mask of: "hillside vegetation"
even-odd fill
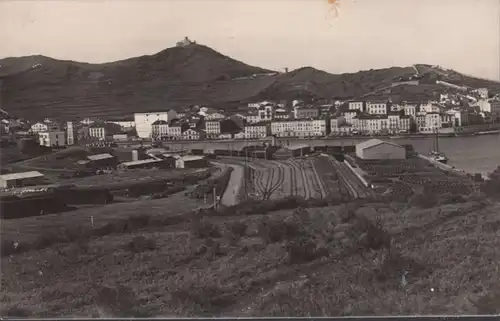
[[[277,74],[261,68],[250,66],[219,53],[203,45],[193,44],[186,47],[169,48],[153,55],[138,57],[112,63],[92,64],[58,60],[42,56],[0,59],[0,76],[3,108],[17,116],[32,119],[46,116],[65,119],[88,117],[129,117],[135,112],[172,108],[177,109],[196,104],[216,105],[226,109],[239,106],[243,103],[266,99],[275,100],[290,99],[349,99],[367,97],[377,98],[391,83],[395,77],[405,77],[415,73],[414,67],[396,67],[345,74],[332,74],[309,67],[300,68],[285,74]],[[500,83],[465,76],[453,71],[447,71],[426,65],[417,65],[420,74],[424,76],[424,83],[429,85],[439,79],[476,87],[487,87],[494,93],[500,92]],[[404,86],[395,95],[403,96],[408,100],[429,97],[427,88]],[[444,87],[438,86],[432,90],[438,93],[444,91]]]
[[[434,208],[410,207],[404,204],[364,201],[346,202],[307,202],[294,198],[256,203],[246,203],[215,212],[210,210],[176,214],[164,207],[151,213],[145,208],[128,218],[118,218],[115,210],[114,217],[95,227],[76,226],[68,221],[53,230],[45,228],[35,243],[21,242],[15,250],[5,238],[2,244],[2,315],[29,316],[99,316],[104,317],[137,316],[321,316],[431,314],[476,314],[499,313],[500,275],[495,263],[499,260],[499,203],[469,196],[458,203],[444,200]],[[34,226],[33,218],[15,220],[20,235],[27,229],[22,226]],[[51,220],[54,216],[48,215],[36,220]],[[37,239],[32,228],[30,239]]]

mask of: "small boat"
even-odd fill
[[[437,151],[438,150],[434,150],[429,153],[429,158],[430,158],[434,160],[443,164],[447,164],[448,160],[448,158],[444,154]]]
[[[438,130],[436,130],[436,134],[434,142],[434,149],[430,151],[429,156],[432,160],[439,162],[443,164],[447,164],[449,159],[447,158],[445,154],[440,152],[439,149],[439,137]]]

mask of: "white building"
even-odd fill
[[[41,146],[52,147],[59,147],[66,146],[66,141],[65,132],[63,131],[47,131],[45,132],[39,132],[38,135],[39,143]]]
[[[403,106],[404,114],[404,115],[412,117],[415,117],[417,112],[417,106],[413,104],[407,104]]]
[[[106,123],[116,124],[124,129],[129,129],[135,127],[135,121],[133,120],[118,120],[116,121],[106,121]]]
[[[104,126],[95,123],[88,128],[89,132],[89,137],[95,138],[101,140],[105,140],[106,136],[106,130]]]
[[[263,138],[267,137],[267,126],[264,124],[249,124],[244,127],[244,138],[249,139],[256,139]]]
[[[352,123],[352,120],[359,115],[359,111],[353,110],[355,111],[347,111],[343,113],[343,115],[347,123]]]
[[[181,124],[177,124],[179,123],[171,125],[168,128],[168,137],[171,139],[181,139],[182,135],[182,128]]]
[[[59,126],[57,124],[50,122],[38,122],[34,124],[33,124],[30,129],[31,132],[35,133],[47,131],[55,131],[59,130]]]
[[[370,160],[383,159],[406,159],[406,150],[404,147],[391,142],[384,141],[377,139],[373,139],[362,142],[356,145],[356,156],[362,159]]]
[[[81,122],[80,120],[80,124],[88,126],[92,125],[95,121],[90,119],[91,118],[87,118],[83,119]]]
[[[158,120],[152,123],[152,137],[155,138],[162,138],[168,136],[168,131],[169,127],[168,122],[167,122],[164,120]]]
[[[144,139],[151,138],[152,132],[152,125],[155,121],[159,120],[163,120],[169,123],[172,121],[170,120],[177,118],[177,112],[173,110],[164,111],[141,113],[134,113],[134,120],[138,137]]]
[[[442,127],[441,118],[440,114],[437,112],[433,112],[429,113],[425,113],[425,125],[423,128],[419,128],[419,132],[420,131],[424,133],[434,133]]]
[[[341,116],[337,118],[332,118],[330,119],[330,123],[331,133],[333,134],[337,133],[341,131],[341,127],[347,123],[345,117]]]
[[[491,103],[488,101],[484,99],[481,99],[477,101],[477,105],[480,109],[481,112],[486,112],[491,113]]]
[[[441,108],[440,108],[439,104],[438,106],[435,102],[428,102],[420,105],[420,112],[425,113],[439,113]]]
[[[66,129],[66,131],[67,145],[72,146],[70,145],[74,145],[75,142],[74,137],[74,131],[73,122],[67,122]]]
[[[207,137],[217,137],[221,132],[221,124],[219,120],[206,120],[205,123],[205,131],[207,135]]]
[[[280,137],[317,137],[326,135],[326,119],[314,119],[312,120],[295,120],[273,121],[271,124],[271,134]]]
[[[200,138],[200,132],[194,129],[190,128],[182,132],[182,139],[187,140],[199,140]]]
[[[369,114],[376,115],[383,115],[387,114],[388,110],[387,107],[387,103],[383,102],[384,103],[378,102],[367,102],[366,105],[366,109]]]
[[[357,102],[349,102],[348,108],[350,111],[354,111],[356,110],[360,111],[364,111],[363,104],[364,106],[364,102],[359,102],[355,101]]]
[[[387,116],[360,116],[353,119],[352,124],[352,130],[364,133],[377,133],[388,129],[388,121]]]

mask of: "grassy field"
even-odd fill
[[[472,201],[459,205],[442,205],[433,209],[408,208],[405,204],[350,204],[330,207],[302,209],[238,216],[236,211],[226,211],[224,216],[212,215],[192,219],[176,224],[152,223],[142,229],[94,237],[83,243],[61,244],[4,258],[1,263],[2,289],[1,301],[3,314],[43,316],[321,316],[428,314],[470,314],[499,312],[500,305],[491,302],[500,292],[500,272],[496,263],[500,258],[498,233],[500,233],[499,203]],[[162,203],[148,202],[142,209],[160,215],[173,215],[173,209],[161,199]],[[88,221],[83,211],[69,219],[56,220],[62,225]],[[19,227],[35,224],[23,219],[18,222]],[[111,217],[124,210],[116,206]],[[402,277],[406,270],[407,285],[402,284]]]
[[[90,227],[92,215],[95,228],[99,228],[110,222],[138,215],[156,215],[167,216],[179,214],[192,210],[204,205],[202,201],[190,199],[182,192],[166,198],[153,200],[141,200],[130,202],[120,203],[82,208],[69,212],[24,218],[13,220],[1,220],[2,241],[9,240],[21,242],[34,242],[48,231],[53,230],[63,229],[69,226],[75,226]]]

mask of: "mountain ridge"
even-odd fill
[[[284,73],[249,65],[218,52],[211,48],[200,44],[192,44],[185,46],[168,48],[151,55],[145,55],[112,62],[97,64],[55,59],[40,55],[0,59],[0,73],[2,81],[2,108],[23,118],[33,118],[54,117],[62,119],[74,119],[86,117],[130,117],[134,112],[169,109],[179,109],[196,104],[216,105],[226,109],[241,107],[244,103],[264,99],[274,100],[307,99],[351,99],[389,88],[395,78],[416,74],[414,66],[365,70],[352,73],[334,74],[308,66]],[[500,83],[471,77],[445,69],[440,70],[430,65],[418,64],[430,79],[444,79],[451,82],[456,81],[489,87],[500,92]],[[425,87],[435,95],[439,87]]]

